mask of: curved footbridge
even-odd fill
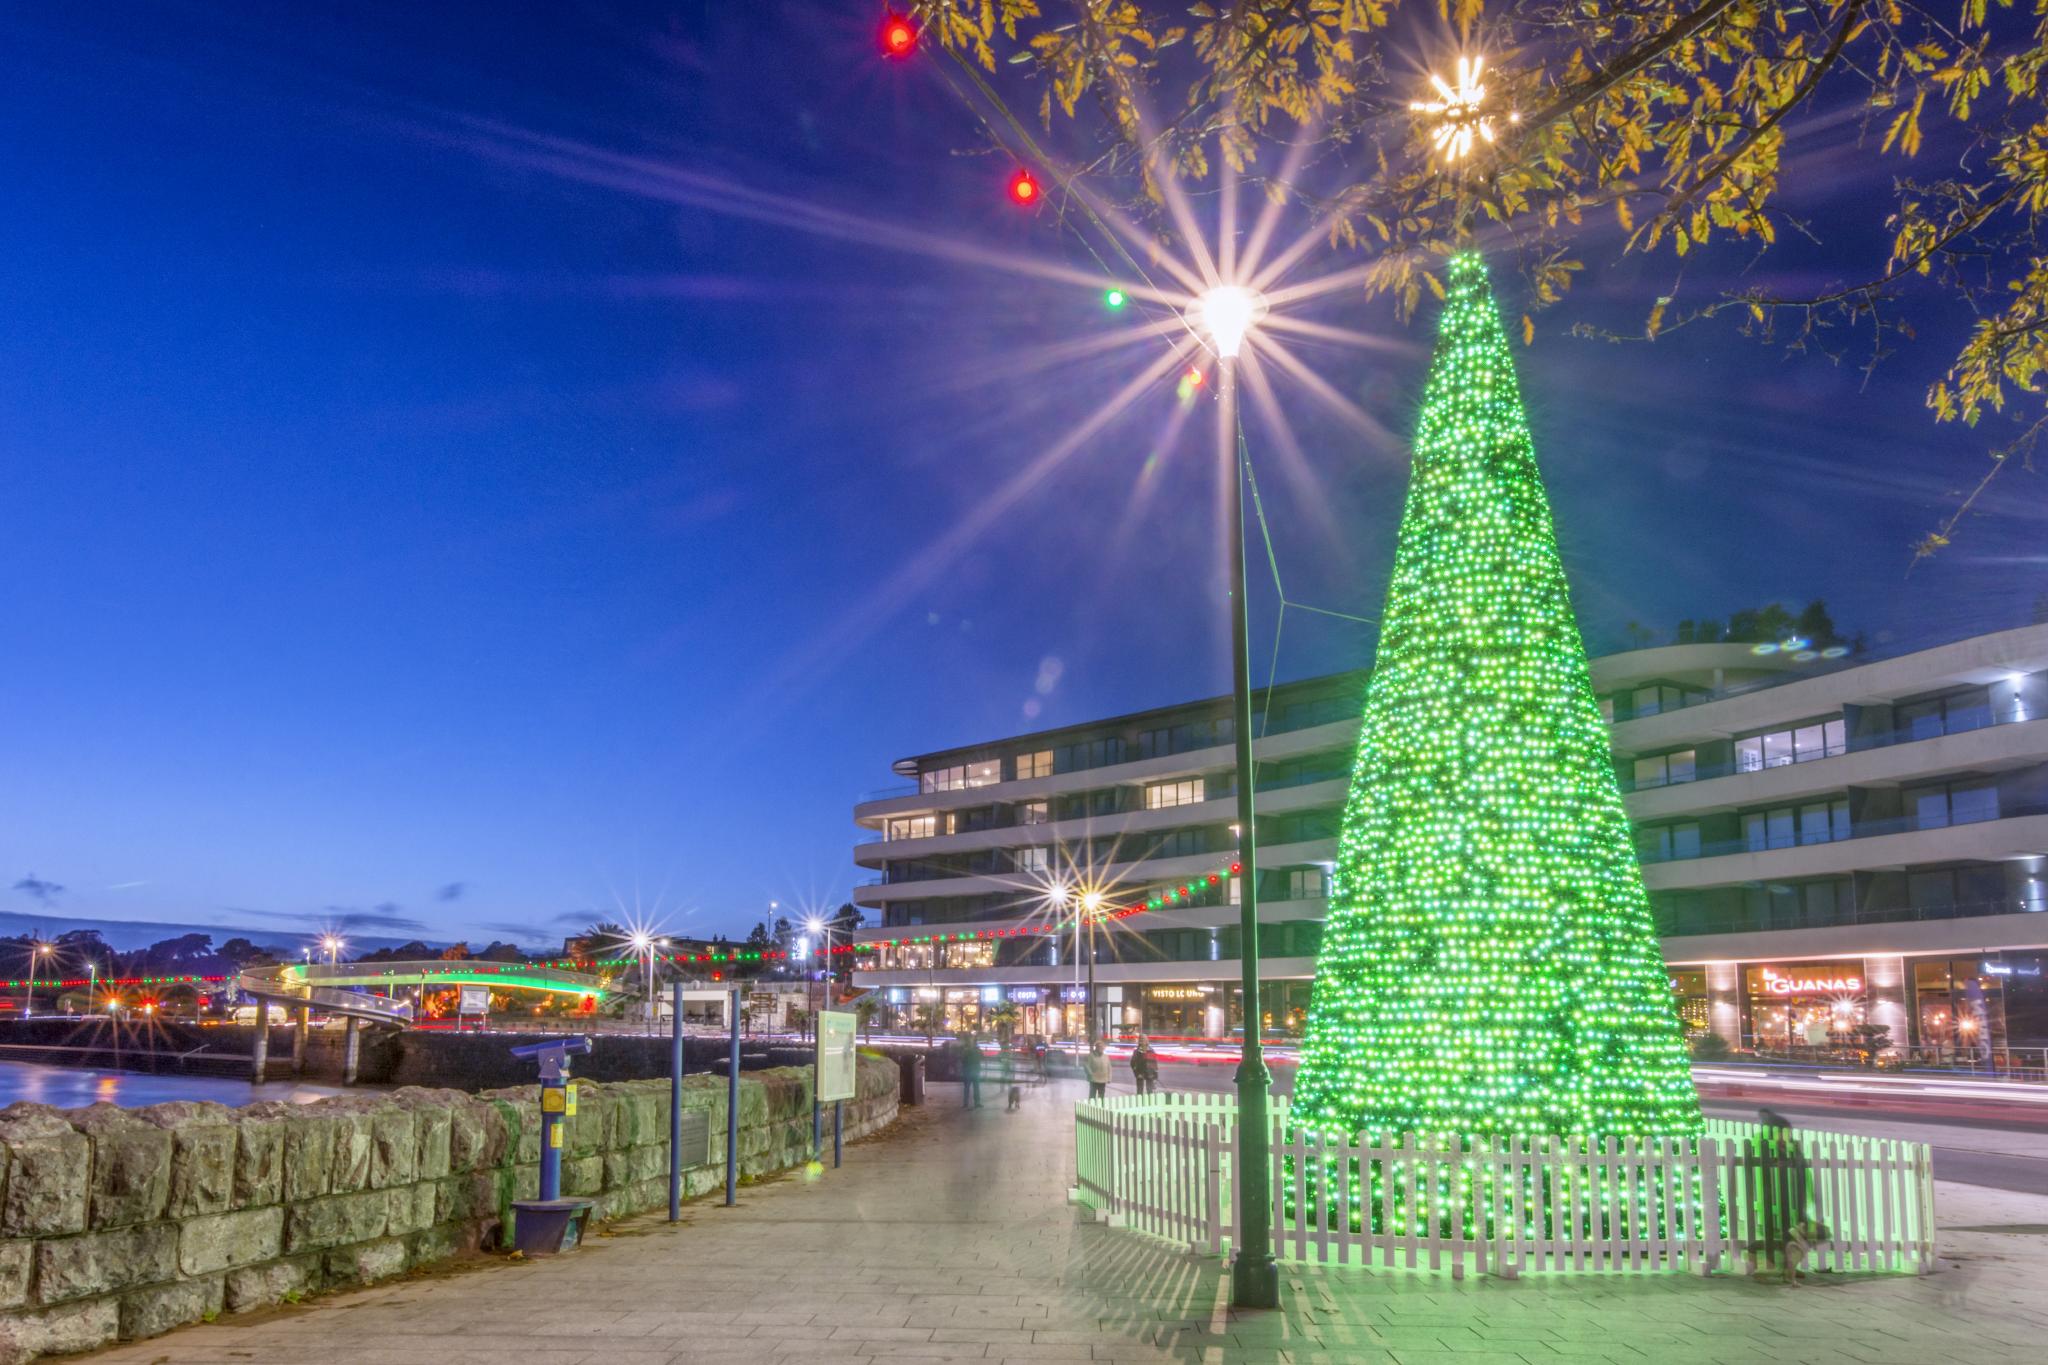
[[[528,964],[437,960],[289,965],[243,973],[236,978],[236,989],[265,1005],[280,1004],[296,1010],[298,1026],[293,1038],[294,1068],[302,1066],[306,1034],[313,1010],[346,1018],[348,1031],[343,1083],[354,1083],[360,1048],[360,1030],[365,1024],[405,1029],[413,1023],[413,1006],[393,993],[402,988],[442,988],[480,984],[496,990],[521,990],[574,996],[601,1003],[611,986],[608,978]],[[268,1028],[257,1027],[252,1058],[254,1080],[263,1082],[267,1068]]]

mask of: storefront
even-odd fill
[[[1860,962],[1836,960],[1752,965],[1743,972],[1744,1012],[1750,1043],[1757,1051],[1789,1056],[1849,1051],[1867,1044],[1869,1000],[1865,975]]]
[[[1164,985],[1143,987],[1139,1026],[1146,1034],[1159,1038],[1220,1038],[1224,1030],[1223,989],[1215,984],[1196,985]]]

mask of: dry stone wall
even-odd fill
[[[481,1246],[509,1219],[511,1201],[537,1194],[541,1126],[536,1086],[475,1094],[414,1088],[298,1104],[271,1102],[235,1109],[204,1102],[175,1102],[130,1111],[103,1104],[69,1112],[21,1102],[0,1110],[0,1365],[148,1336],[220,1314],[262,1307],[332,1288],[365,1284]],[[593,1197],[599,1217],[618,1217],[666,1205],[669,1081],[579,1082],[578,1113],[568,1121],[562,1170],[564,1194]],[[742,1074],[739,1168],[746,1177],[771,1174],[805,1162],[810,1155],[810,1070],[785,1068]],[[711,1160],[683,1170],[686,1198],[723,1186],[727,1085],[722,1077],[686,1077],[682,1105],[708,1113]],[[897,1115],[898,1074],[893,1062],[861,1056],[858,1097],[846,1104],[845,1131],[850,1140],[884,1127]]]

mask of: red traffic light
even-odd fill
[[[906,16],[892,12],[886,12],[878,33],[878,39],[882,54],[889,58],[900,60],[909,57],[914,51],[918,42],[919,32],[915,24]]]
[[[1030,170],[1021,168],[1012,175],[1008,185],[1008,195],[1014,203],[1022,207],[1035,207],[1042,195],[1041,186]]]

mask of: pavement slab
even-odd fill
[[[1451,1280],[1448,1275],[1283,1265],[1285,1307],[1276,1313],[1231,1310],[1225,1265],[1090,1219],[1064,1201],[1073,1177],[1072,1109],[1079,1087],[1030,1089],[1019,1112],[958,1109],[956,1087],[931,1086],[932,1105],[906,1110],[895,1131],[848,1147],[845,1168],[744,1187],[737,1208],[694,1202],[675,1227],[655,1215],[629,1221],[565,1258],[464,1267],[199,1326],[81,1358],[99,1365],[361,1365],[366,1361],[421,1360],[440,1365],[795,1365],[823,1361],[1126,1362],[1130,1365],[1664,1365],[1796,1365],[1804,1361],[1900,1365],[1942,1360],[2038,1362],[2048,1338],[2048,1198],[1945,1183],[1938,1191],[1943,1269],[1926,1277],[1815,1276],[1798,1288],[1735,1275],[1656,1274]]]

